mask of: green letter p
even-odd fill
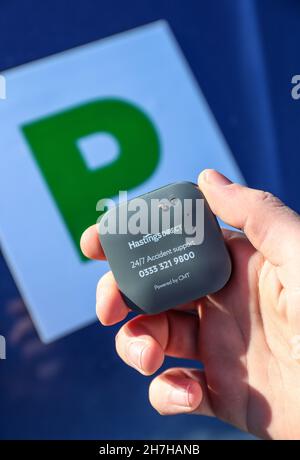
[[[130,103],[117,99],[104,99],[94,101],[47,117],[22,126],[23,132],[31,148],[32,152],[55,201],[82,260],[86,260],[81,253],[79,246],[80,237],[85,228],[95,222],[99,216],[96,210],[96,204],[99,199],[116,196],[120,190],[130,190],[145,181],[154,172],[159,160],[159,140],[154,125],[141,109]],[[119,148],[116,157],[111,161],[98,168],[89,168],[85,161],[79,146],[79,141],[95,134],[108,134],[116,140]],[[99,163],[103,152],[99,151]]]

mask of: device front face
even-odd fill
[[[231,261],[218,224],[199,188],[190,182],[178,182],[153,191],[109,210],[101,219],[99,227],[101,244],[122,295],[130,308],[147,313],[157,313],[217,291],[225,285],[231,273]]]

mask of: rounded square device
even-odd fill
[[[144,313],[155,314],[215,292],[221,289],[229,279],[231,272],[231,260],[218,223],[197,185],[189,182],[178,182],[160,188],[128,201],[123,202],[104,213],[99,222],[99,238],[105,254],[125,302],[131,309]]]

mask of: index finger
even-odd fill
[[[94,224],[85,230],[81,237],[80,243],[81,249],[84,255],[89,258],[93,259],[102,260],[106,260],[106,258],[102,247],[100,243],[97,224]]]

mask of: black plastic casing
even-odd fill
[[[135,235],[128,233],[107,233],[104,216],[108,217],[109,213],[114,212],[118,223],[118,208],[127,206],[128,220],[131,216],[130,205],[131,199],[106,212],[101,219],[99,225],[100,241],[109,264],[124,300],[131,309],[144,313],[153,314],[158,313],[218,291],[227,283],[231,273],[231,260],[219,225],[197,185],[189,182],[177,182],[152,191],[139,197],[144,199],[148,205],[148,211],[147,218],[150,226],[151,220],[150,206],[151,199],[167,199],[183,205],[185,199],[190,199],[192,203],[192,209],[194,213],[197,199],[204,199],[203,220],[204,238],[201,244],[192,244],[186,247],[187,238],[193,241],[191,234],[171,232],[178,227],[184,230],[183,220],[184,216],[178,219],[174,213],[171,227],[166,227],[162,218],[159,222],[159,229],[161,237],[156,241],[152,241],[153,234],[146,236],[140,233]],[[141,245],[141,239],[147,243]]]

